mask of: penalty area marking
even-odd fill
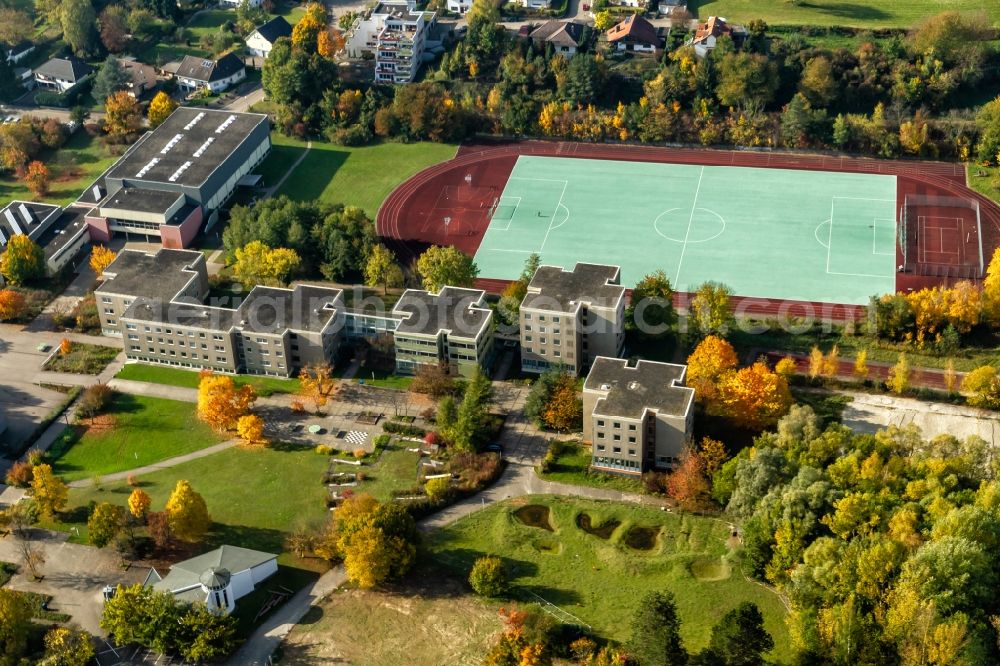
[[[824,225],[828,225],[832,223],[832,219],[827,219],[817,225],[814,231],[814,235],[818,243],[823,247],[829,250],[829,246],[828,242],[824,242],[820,237],[820,230]],[[827,236],[829,237],[829,230]]]

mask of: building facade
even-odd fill
[[[189,92],[206,89],[213,93],[218,93],[226,90],[230,87],[246,78],[246,69],[244,64],[234,53],[229,53],[216,60],[206,59],[193,56],[186,56],[177,68],[176,77],[180,89]]]
[[[248,35],[245,41],[248,52],[254,56],[266,59],[269,55],[275,43],[279,39],[283,37],[291,37],[292,27],[283,17],[278,16],[258,27]]]
[[[296,376],[302,366],[314,363],[334,364],[344,320],[343,296],[340,289],[300,285],[290,288],[255,287],[237,308],[218,307],[204,304],[208,294],[207,268],[202,252],[162,249],[155,254],[129,250],[121,252],[104,273],[104,281],[94,292],[104,335],[123,338],[127,360],[228,373],[243,373],[287,377]]]
[[[624,351],[625,290],[620,284],[620,268],[613,266],[578,263],[571,272],[552,266],[540,266],[527,287],[527,293],[520,307],[520,334],[522,371],[540,374],[551,368],[560,368],[575,375],[584,374],[597,356],[619,357]]]
[[[625,359],[598,357],[594,361],[583,388],[584,439],[592,444],[592,467],[598,470],[638,476],[648,469],[669,470],[677,463],[692,434],[694,389],[683,386],[687,366],[642,360],[630,367]]]
[[[349,58],[360,58],[367,54],[373,54],[375,63],[375,79],[377,83],[411,83],[415,78],[422,64],[427,46],[428,35],[436,20],[436,13],[420,11],[413,1],[385,0],[376,4],[369,14],[356,20],[347,37],[345,47]]]
[[[44,253],[46,274],[51,276],[57,274],[74,260],[90,241],[85,218],[88,208],[73,206],[62,207],[49,204],[13,200],[0,210],[0,256],[4,252],[7,245],[14,236],[25,235],[41,247]],[[5,281],[0,275],[0,286]]]
[[[79,202],[96,208],[86,219],[94,242],[107,242],[117,232],[147,240],[159,240],[164,247],[178,249],[186,248],[202,227],[210,227],[217,218],[219,209],[232,195],[243,180],[270,152],[270,126],[266,115],[180,107],[154,130],[145,134],[80,197]]]
[[[478,368],[488,372],[494,360],[493,314],[486,301],[485,291],[453,287],[444,287],[436,294],[421,290],[406,290],[393,308],[392,316],[400,318],[394,333],[396,373],[413,375],[421,365],[447,365],[452,374],[471,377]]]

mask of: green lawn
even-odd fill
[[[94,375],[98,375],[121,353],[121,349],[107,346],[75,343],[67,355],[57,351],[44,366],[44,370],[56,372],[64,372]]]
[[[263,177],[263,185],[269,187],[276,185],[298,158],[305,151],[305,143],[288,137],[280,133],[274,132],[271,136],[272,147],[269,154],[256,170],[256,173]]]
[[[408,442],[394,442],[387,447],[375,464],[358,466],[341,464],[335,466],[335,472],[362,473],[367,477],[351,490],[368,493],[382,501],[391,501],[393,491],[408,490],[418,485],[418,465],[420,457],[417,453],[410,452],[405,449],[414,445]]]
[[[1000,21],[1000,3],[977,0],[909,0],[902,2],[895,0],[870,0],[853,2],[841,0],[811,0],[807,2],[791,2],[787,0],[689,0],[687,8],[702,21],[713,15],[725,17],[730,20],[745,22],[755,18],[761,18],[771,24],[789,24],[818,26],[837,25],[864,28],[887,27],[910,27],[933,15],[945,11],[957,11],[970,12],[985,11],[993,22]]]
[[[549,472],[538,474],[545,480],[569,484],[609,489],[625,492],[639,493],[643,492],[642,482],[636,478],[600,473],[590,472],[589,467],[592,458],[590,447],[583,445],[567,444],[563,454],[559,456]]]
[[[108,423],[100,417],[93,428],[69,429],[48,453],[54,460],[54,471],[68,481],[128,470],[201,449],[223,441],[224,437],[220,436],[195,418],[195,406],[190,403],[126,394],[116,394],[106,414],[112,422]]]
[[[1000,167],[984,167],[971,163],[967,164],[967,182],[970,188],[987,196],[995,201],[1000,202]],[[976,175],[981,172],[987,174],[984,176]]]
[[[426,142],[409,144],[395,143],[384,143],[358,147],[345,147],[323,142],[314,142],[312,148],[297,170],[304,178],[290,177],[278,192],[297,200],[320,200],[362,207],[370,217],[374,217],[381,203],[391,191],[409,177],[426,167],[453,158],[457,149],[455,145]],[[305,146],[303,142],[287,141],[283,144]],[[269,170],[279,167],[264,165]]]
[[[198,388],[199,380],[199,371],[157,366],[137,363],[128,363],[115,376],[120,379],[140,381],[189,388]],[[242,386],[248,384],[254,387],[258,396],[268,396],[278,393],[284,393],[288,394],[297,393],[299,389],[299,383],[297,379],[286,379],[245,375],[238,375],[233,377],[237,386]]]
[[[62,148],[54,151],[44,150],[39,154],[38,159],[46,163],[52,175],[50,191],[46,196],[39,198],[35,197],[22,182],[9,173],[0,178],[0,203],[4,204],[14,199],[37,201],[63,205],[74,201],[86,187],[117,159],[108,155],[96,137],[91,137],[86,131],[79,129]]]
[[[726,523],[714,519],[663,512],[654,509],[614,503],[546,496],[537,496],[491,506],[428,536],[428,556],[466,576],[475,558],[489,553],[504,558],[514,574],[515,596],[530,599],[529,590],[581,619],[602,637],[621,641],[628,640],[630,622],[638,600],[645,592],[665,589],[674,592],[682,625],[681,632],[688,650],[697,651],[707,644],[712,627],[723,615],[743,601],[754,601],[764,614],[766,627],[775,639],[774,658],[789,658],[790,644],[783,620],[786,612],[777,596],[740,575],[740,553],[726,544],[731,531]],[[549,522],[554,531],[524,525],[512,512],[527,502],[550,507]],[[651,550],[637,550],[625,544],[625,534],[636,526],[661,530]],[[580,513],[587,513],[594,527],[613,519],[622,523],[606,540],[583,531],[576,522]]]
[[[229,21],[235,21],[235,12],[227,10],[202,10],[187,24],[186,28],[190,35],[191,41],[198,42],[206,35],[216,33],[222,25]]]
[[[308,449],[277,446],[262,450],[234,448],[140,477],[141,487],[152,497],[152,510],[162,510],[178,479],[185,479],[204,497],[214,524],[205,545],[207,549],[224,543],[279,553],[284,551],[284,535],[295,528],[319,525],[326,518],[325,489],[321,481],[329,459]],[[77,510],[93,501],[107,501],[123,505],[131,489],[125,483],[105,483],[102,488],[71,489],[69,515],[77,522],[65,522],[53,526],[65,530],[75,526],[80,532],[72,538],[86,542],[85,512]],[[321,563],[313,561],[303,563],[286,554],[279,562],[297,564],[320,569]]]

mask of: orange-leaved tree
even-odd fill
[[[89,265],[99,279],[107,268],[115,259],[117,255],[113,250],[103,245],[94,245],[89,262]]]
[[[31,191],[37,197],[45,196],[49,191],[50,181],[51,174],[47,166],[42,161],[34,160],[28,164],[24,177],[25,183]]]
[[[233,378],[223,375],[217,375],[209,371],[201,371],[199,385],[197,407],[198,417],[213,428],[219,431],[232,430],[236,428],[239,418],[249,413],[251,407],[257,397],[252,386],[245,385],[237,389]]]
[[[703,506],[707,499],[710,487],[705,468],[705,462],[701,454],[689,446],[682,453],[680,457],[680,463],[670,474],[667,480],[667,494],[684,509],[693,510]]]
[[[718,399],[708,405],[708,413],[725,417],[742,427],[759,430],[776,423],[788,410],[792,403],[792,399],[786,379],[773,371],[764,362],[757,362],[751,366],[729,373],[723,377],[718,386]]]
[[[105,109],[104,130],[111,137],[120,140],[138,131],[142,125],[142,116],[139,102],[126,91],[122,90],[114,93],[105,99]]]
[[[737,357],[732,345],[721,337],[709,335],[700,342],[688,358],[687,384],[695,389],[697,399],[703,403],[712,399],[716,392],[717,383],[722,376],[736,367],[737,363]]]
[[[24,297],[20,292],[8,289],[0,290],[0,321],[8,321],[19,317],[25,314],[26,302]]]
[[[582,427],[582,417],[583,411],[582,402],[576,389],[576,381],[570,374],[563,374],[559,379],[550,396],[543,415],[543,419],[546,425],[556,431],[563,432],[578,430]]]
[[[300,389],[300,395],[314,404],[314,409],[318,412],[320,408],[326,404],[336,388],[337,382],[332,376],[332,370],[328,364],[315,363],[304,366],[299,373]]]
[[[60,355],[65,356],[71,353],[73,346],[72,341],[67,338],[63,338],[60,343]]]

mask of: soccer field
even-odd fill
[[[896,177],[892,176],[831,172],[684,165],[520,156],[498,201],[475,259],[482,277],[516,279],[529,253],[539,252],[543,263],[571,268],[577,261],[620,265],[623,285],[633,286],[644,274],[663,269],[676,289],[686,291],[707,280],[724,282],[739,296],[865,305],[870,296],[894,291],[896,266]]]

